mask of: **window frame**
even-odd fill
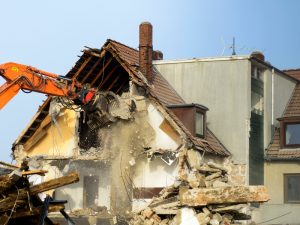
[[[206,129],[206,113],[202,110],[201,110],[198,108],[196,108],[195,112],[194,125],[195,129],[194,127],[195,132],[194,130],[194,136],[201,138],[204,138],[205,137]],[[203,114],[202,115],[202,127],[203,133],[202,135],[197,133],[196,127],[197,129],[197,113]]]
[[[288,200],[288,178],[294,176],[298,176],[299,178],[299,184],[300,182],[300,173],[285,173],[287,174],[283,174],[283,178],[284,198],[284,203],[287,204],[300,204],[300,199],[296,201],[292,201]]]
[[[280,147],[283,148],[300,148],[300,143],[298,144],[287,144],[286,141],[286,131],[287,125],[295,124],[299,124],[300,126],[300,117],[296,117],[294,118],[282,118],[278,119],[280,122]]]

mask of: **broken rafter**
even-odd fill
[[[81,66],[80,67],[72,77],[72,79],[76,79],[78,76],[89,62],[89,60],[90,62],[93,56],[89,56],[89,58],[83,62]]]
[[[99,58],[94,64],[90,70],[89,71],[84,77],[81,81],[81,83],[84,83],[94,70],[100,63],[102,59],[103,58]]]
[[[119,66],[115,66],[109,73],[109,74],[106,75],[104,79],[105,80],[102,80],[98,87],[99,91],[100,90],[109,78],[115,71]]]
[[[113,57],[110,57],[108,60],[98,73],[94,79],[91,83],[91,85],[95,85],[93,84],[98,80],[101,75],[104,76],[104,72],[106,68],[107,68],[111,61],[112,61]]]
[[[266,187],[262,186],[228,186],[230,187],[207,188],[199,188],[189,189],[184,187],[180,189],[179,195],[181,204],[194,207],[197,206],[203,206],[211,204],[220,204],[227,203],[225,204],[234,203],[238,203],[265,202],[269,200],[269,195]]]
[[[120,76],[118,76],[114,79],[113,83],[112,81],[108,88],[106,88],[106,91],[110,91],[111,89],[116,83],[120,78]]]

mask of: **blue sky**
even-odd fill
[[[107,38],[111,38],[133,47],[138,47],[138,25],[143,21],[150,21],[154,28],[154,49],[162,50],[165,59],[173,59],[216,56],[220,56],[225,48],[224,55],[228,55],[232,51],[228,48],[231,44],[233,35],[236,40],[237,54],[248,54],[253,50],[262,50],[267,60],[280,69],[289,68],[299,68],[300,36],[300,15],[298,11],[300,7],[300,1],[294,0],[285,1],[257,0],[246,1],[234,0],[209,0],[205,1],[199,0],[160,0],[145,1],[141,0],[122,1],[80,0],[49,1],[31,0],[23,1],[11,0],[1,2],[1,9],[0,64],[11,61],[29,65],[58,74],[65,75],[74,64],[84,46],[101,47]],[[30,120],[45,97],[40,94],[27,94],[19,93],[0,113],[0,160],[10,162],[10,149],[13,142]],[[0,78],[0,84],[5,82]]]

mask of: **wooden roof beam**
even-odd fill
[[[106,90],[107,91],[111,90],[111,88],[115,85],[113,84],[117,84],[116,83],[120,78],[120,76],[117,76],[114,80],[109,86]]]
[[[93,56],[90,56],[88,59],[83,62],[83,63],[77,71],[73,76],[72,79],[76,79],[78,76],[89,62],[90,62]]]
[[[86,80],[91,74],[94,70],[100,63],[102,59],[103,58],[99,58],[92,67],[89,71],[84,77],[81,82],[84,83]]]
[[[109,72],[110,73],[106,75],[106,76],[99,85],[98,87],[99,91],[104,85],[109,78],[115,71],[119,66],[120,68],[120,65],[116,66]]]
[[[110,57],[108,60],[98,73],[94,79],[91,83],[91,85],[94,85],[97,80],[103,73],[112,60],[113,58],[114,57]]]

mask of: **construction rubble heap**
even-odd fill
[[[154,198],[148,206],[134,215],[129,224],[134,225],[150,224],[153,225],[159,224],[184,225],[204,225],[208,224],[215,225],[222,225],[237,224],[243,221],[250,221],[251,217],[250,203],[261,203],[269,200],[268,192],[264,186],[235,186],[228,181],[228,172],[227,168],[213,162],[203,163],[194,166],[185,159],[182,166],[190,168],[184,168],[190,171],[181,177],[175,184],[164,189],[160,192],[158,197]]]
[[[21,168],[5,163],[1,163],[0,168],[0,225],[19,225],[23,224],[38,225],[55,225],[48,217],[48,212],[60,212],[70,224],[74,223],[64,211],[66,201],[55,201],[49,196],[44,194],[44,200],[42,201],[40,197],[40,193],[55,189],[56,188],[79,181],[79,177],[77,173],[71,173],[65,176],[34,185],[31,184],[28,176],[34,175],[37,176],[43,176],[48,171],[42,170],[28,170],[28,166],[24,165],[20,167]]]

